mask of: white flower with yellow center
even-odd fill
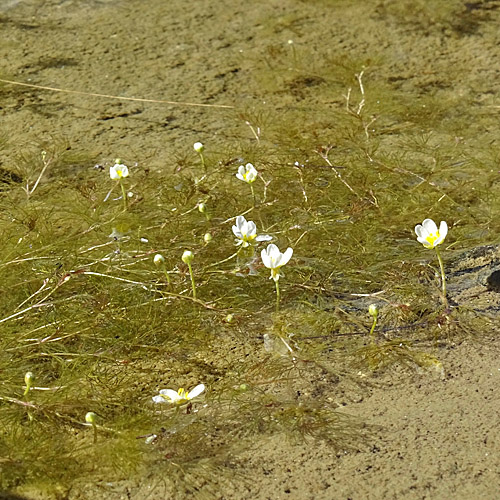
[[[281,253],[278,247],[274,244],[270,244],[266,249],[262,250],[261,255],[262,260],[264,265],[271,270],[271,274],[270,279],[273,279],[276,283],[279,279],[280,275],[280,268],[289,262],[291,258],[293,253],[293,249],[289,247],[284,253]]]
[[[268,241],[272,239],[272,237],[268,235],[257,235],[256,226],[253,221],[248,221],[242,216],[238,216],[236,219],[236,224],[232,226],[232,230],[236,238],[236,244],[240,245],[244,248],[256,242],[264,241]]]
[[[254,166],[250,163],[248,163],[244,166],[242,165],[238,168],[238,172],[236,175],[237,178],[249,184],[253,183],[256,180],[258,173]]]
[[[437,227],[436,223],[431,219],[425,219],[422,224],[417,225],[415,228],[415,232],[417,236],[417,240],[424,245],[427,249],[433,249],[444,241],[448,231],[448,227],[446,221],[441,221],[439,229]]]
[[[154,403],[168,403],[172,404],[181,405],[186,403],[203,393],[205,390],[205,384],[200,384],[195,387],[189,392],[182,388],[177,391],[170,389],[163,389],[159,391],[159,395],[152,397]]]
[[[110,167],[110,175],[111,179],[116,180],[120,180],[123,178],[128,177],[129,173],[128,168],[126,165],[117,163],[112,167]]]

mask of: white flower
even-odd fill
[[[270,244],[266,249],[262,250],[261,255],[262,260],[264,265],[271,270],[271,277],[276,283],[279,279],[280,274],[279,271],[282,266],[288,263],[293,253],[293,249],[289,247],[284,253],[280,252],[278,247],[274,244]]]
[[[192,391],[188,392],[181,387],[177,392],[171,389],[163,389],[159,391],[159,395],[152,397],[154,403],[167,403],[180,405],[184,404],[203,393],[205,390],[205,384],[200,384],[194,387]]]
[[[236,245],[242,245],[243,248],[247,247],[255,242],[268,241],[272,239],[272,237],[268,235],[261,235],[257,236],[256,227],[255,223],[252,221],[248,221],[242,216],[238,216],[236,219],[236,224],[232,226],[232,230],[237,239],[236,240]]]
[[[421,225],[420,224],[415,227],[415,232],[417,236],[417,240],[424,245],[427,249],[432,249],[443,242],[446,236],[448,231],[448,227],[446,221],[441,221],[439,229],[437,227],[436,223],[431,219],[425,219]]]
[[[202,153],[204,149],[204,145],[200,142],[195,142],[193,146],[194,150],[199,153]]]
[[[110,175],[111,179],[115,180],[119,180],[129,175],[128,167],[126,165],[117,163],[112,167],[110,167]]]
[[[246,166],[241,165],[238,169],[238,173],[236,175],[237,178],[248,183],[249,184],[253,183],[257,177],[258,173],[254,166],[250,163],[247,163]]]

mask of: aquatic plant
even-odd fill
[[[262,261],[265,266],[266,267],[271,270],[271,275],[269,279],[273,279],[275,283],[277,299],[276,300],[276,308],[279,309],[280,296],[279,281],[281,267],[287,264],[291,258],[293,253],[293,249],[289,247],[284,253],[281,253],[278,247],[274,244],[270,244],[267,248],[262,250],[261,255]]]
[[[438,246],[443,242],[447,235],[448,231],[448,227],[446,221],[441,221],[439,229],[436,224],[432,219],[425,219],[422,224],[415,225],[415,232],[417,236],[417,240],[426,248],[435,250],[437,255],[441,273],[442,287],[442,295],[446,310],[448,307],[448,303],[446,293],[446,279],[443,262]]]
[[[428,283],[435,277],[428,266],[421,266],[406,231],[415,212],[439,199],[444,214],[459,207],[462,221],[456,230],[475,234],[468,244],[475,245],[484,239],[483,227],[495,228],[498,200],[491,193],[499,153],[489,144],[478,156],[454,133],[461,128],[449,115],[462,119],[462,107],[420,94],[418,105],[372,72],[364,55],[331,57],[329,66],[318,60],[314,72],[301,60],[303,45],[292,64],[305,75],[289,74],[291,51],[286,52],[283,67],[269,49],[268,61],[287,77],[285,91],[304,96],[313,89],[325,105],[311,113],[293,106],[276,116],[266,107],[245,110],[243,118],[256,138],[225,139],[209,172],[210,183],[193,182],[193,172],[201,171],[197,156],[173,152],[171,171],[163,167],[163,155],[147,157],[149,165],[132,173],[138,194],[136,210],[114,212],[106,202],[107,173],[89,153],[67,153],[67,146],[46,143],[11,147],[16,171],[11,175],[0,168],[1,247],[0,276],[4,291],[2,305],[0,424],[2,428],[0,490],[24,484],[43,489],[47,483],[62,489],[79,478],[92,483],[97,476],[111,482],[138,473],[142,484],[166,490],[149,494],[164,498],[206,496],[234,478],[239,451],[274,433],[296,441],[308,439],[324,440],[337,449],[360,448],[368,438],[366,425],[335,409],[366,391],[367,371],[403,366],[409,371],[419,367],[443,370],[439,361],[412,346],[415,339],[423,350],[442,323],[428,299]],[[252,279],[262,271],[253,247],[261,238],[259,227],[302,251],[282,312],[270,313],[268,297],[273,297],[264,280]],[[494,321],[477,311],[459,308],[446,331],[454,339],[496,329]],[[268,249],[260,256],[276,285],[276,309],[281,305],[279,279],[293,252]],[[264,184],[258,206],[248,207],[231,173],[235,168],[252,190],[258,176]],[[192,291],[167,288],[161,274],[180,287],[186,267],[167,264],[171,255],[179,255],[188,247],[182,259],[189,269]],[[165,389],[155,396],[164,406],[151,405],[151,387],[163,387],[164,381],[182,380],[192,391]],[[24,187],[32,189],[44,166],[39,150],[47,151],[47,168],[34,196],[27,200]],[[212,387],[204,403],[188,413],[201,384]],[[90,407],[110,425],[105,427],[81,418]],[[245,157],[261,165],[271,181],[240,162]],[[377,296],[384,301],[384,326],[371,304]],[[198,300],[191,263],[196,254],[198,292],[203,289],[203,301]],[[20,389],[21,373],[36,372],[37,388],[31,379]],[[122,163],[112,179],[127,186]],[[91,427],[100,434],[95,446],[89,446]],[[477,189],[464,189],[471,176],[471,163]],[[347,93],[336,105],[330,95]],[[354,73],[358,84],[349,90]],[[401,247],[408,244],[403,263]],[[330,390],[340,383],[343,391]]]

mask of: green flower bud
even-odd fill
[[[165,263],[165,258],[160,254],[156,254],[154,257],[154,264],[158,267],[163,266]]]
[[[27,387],[31,387],[35,379],[35,378],[34,374],[30,371],[28,371],[25,375],[24,380]]]
[[[368,311],[371,316],[375,318],[378,316],[379,310],[378,306],[375,304],[370,304]]]
[[[194,258],[194,256],[193,252],[189,250],[185,250],[182,256],[182,260],[185,264],[190,265],[190,264]]]
[[[93,425],[95,425],[97,416],[94,412],[88,412],[85,416],[85,421],[90,424]]]

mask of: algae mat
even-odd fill
[[[492,275],[498,270],[499,192],[499,1],[347,1],[335,0],[239,2],[21,0],[0,2],[2,66],[0,70],[0,210],[1,252],[0,457],[2,498],[52,499],[121,498],[332,499],[497,499],[500,472],[498,290]],[[236,253],[231,227],[239,214],[255,221],[259,232],[269,234],[282,250],[290,246],[294,253],[281,279],[279,311],[272,281],[252,246]],[[426,217],[447,221],[451,229],[442,250],[448,282],[448,308],[443,305],[435,255],[418,245],[412,228]],[[151,403],[160,388],[191,388],[203,381],[207,389],[199,401],[177,408]],[[117,157],[129,166],[126,206],[108,172]],[[260,171],[253,192],[233,174],[249,161]],[[188,268],[180,261],[183,250],[192,248],[197,299],[193,299]],[[371,341],[368,305],[377,303],[381,315]],[[89,410],[98,414],[97,440],[84,417]],[[29,370],[36,375],[36,390],[26,391],[22,379]],[[205,143],[203,164],[191,145],[197,141]],[[165,268],[154,268],[153,255],[165,254]]]

